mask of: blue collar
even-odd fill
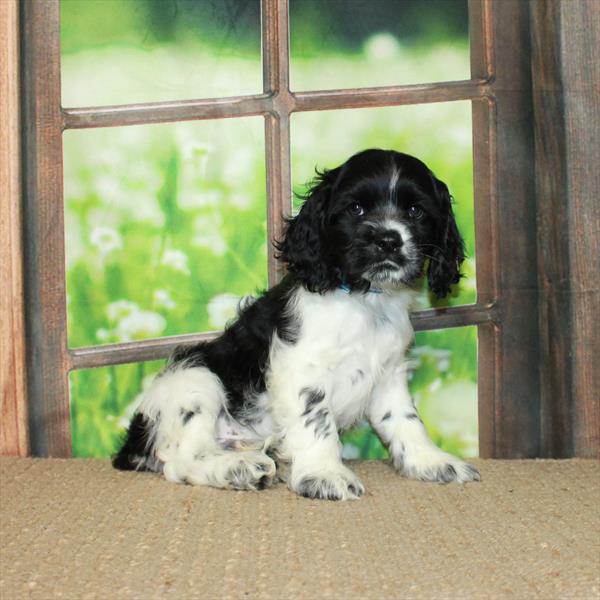
[[[367,293],[377,294],[381,294],[383,293],[383,289],[379,288],[370,287]],[[339,289],[348,294],[350,294],[351,290],[349,286],[345,284],[341,284],[339,288]]]

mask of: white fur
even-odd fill
[[[420,420],[405,415],[416,414],[408,391],[404,355],[413,335],[408,313],[414,294],[409,288],[362,294],[338,290],[319,295],[299,288],[290,302],[290,309],[300,328],[298,338],[294,343],[287,343],[275,336],[272,342],[266,378],[267,391],[256,398],[253,405],[259,418],[253,426],[242,426],[227,413],[227,399],[221,381],[205,367],[177,368],[160,375],[145,395],[139,411],[157,424],[150,438],[166,478],[173,481],[253,490],[275,475],[275,463],[262,451],[275,444],[279,460],[290,463],[289,486],[300,493],[351,500],[362,494],[363,485],[342,462],[338,431],[348,428],[366,415],[390,449],[396,467],[414,478],[433,479],[437,469],[450,464],[457,470],[459,481],[470,479],[460,460],[440,452],[429,439]],[[318,390],[323,398],[309,415],[306,398],[310,390]],[[182,413],[194,412],[183,424]]]
[[[394,202],[393,201],[396,190],[396,186],[398,182],[400,175],[400,171],[394,167],[391,174],[389,184],[390,203]]]

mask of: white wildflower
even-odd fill
[[[115,322],[139,310],[138,304],[125,299],[121,299],[109,304],[106,309],[107,316],[111,322]]]
[[[93,246],[104,256],[116,250],[122,249],[123,245],[123,242],[121,237],[117,231],[111,228],[99,226],[92,229],[90,239]]]
[[[229,201],[235,206],[240,209],[244,210],[249,209],[252,203],[252,199],[251,195],[246,193],[241,192],[237,192],[229,195]]]
[[[177,306],[176,302],[172,299],[167,291],[163,289],[158,289],[154,291],[153,298],[154,302],[157,307],[164,308],[169,310],[173,309]]]
[[[438,390],[442,387],[442,382],[440,378],[436,378],[429,386],[428,390],[432,393],[436,392]]]
[[[122,183],[120,179],[114,176],[113,172],[105,172],[99,171],[96,175],[93,182],[93,189],[102,202],[109,205],[118,205],[120,200],[122,200],[125,196]]]
[[[165,251],[162,257],[161,264],[186,274],[190,275],[190,270],[188,266],[188,256],[184,252],[173,249]]]
[[[222,202],[222,192],[219,190],[207,190],[203,191],[194,189],[185,189],[180,192],[178,199],[178,205],[183,209],[190,209],[219,206]]]
[[[450,362],[449,358],[442,358],[442,359],[438,361],[437,366],[438,370],[442,372],[448,371],[450,367]]]
[[[165,328],[167,323],[163,316],[157,313],[149,311],[139,310],[126,316],[120,320],[115,330],[118,340],[124,342],[136,339],[154,337],[160,335]]]
[[[236,316],[240,300],[239,296],[229,293],[224,293],[215,296],[208,302],[207,309],[210,325],[217,329],[222,329],[229,320]]]
[[[238,146],[231,150],[229,159],[222,165],[220,176],[224,181],[236,182],[236,186],[242,189],[254,179],[257,168],[257,155],[255,147],[257,145],[250,142],[247,147]]]
[[[195,235],[190,242],[195,246],[204,247],[208,248],[215,254],[219,256],[224,255],[227,250],[227,244],[222,234],[221,228],[222,226],[222,217],[218,212],[210,215],[201,215],[195,219],[194,224]]]
[[[111,336],[111,332],[105,328],[101,328],[96,331],[96,338],[98,341],[105,342],[109,340]]]
[[[373,60],[383,60],[397,57],[400,51],[400,45],[395,36],[390,33],[385,32],[381,32],[373,35],[365,42],[364,51],[367,57]]]
[[[461,441],[463,456],[475,456],[478,448],[478,418],[477,385],[469,381],[456,381],[439,387],[436,393],[428,396],[419,411],[425,422],[433,425],[442,437],[450,439],[454,438]]]
[[[213,149],[213,147],[202,142],[193,141],[183,145],[182,153],[184,160],[191,162],[194,169],[200,177],[204,178],[206,174],[206,170],[209,156]]]

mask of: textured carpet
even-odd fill
[[[173,485],[153,474],[116,472],[104,460],[0,459],[1,486],[0,589],[1,600],[36,599],[141,599],[338,598],[342,599],[427,598],[568,598],[589,599],[600,598],[600,463],[593,461],[475,461],[482,473],[483,483],[464,486],[425,484],[401,479],[385,463],[367,462],[352,465],[368,489],[360,501],[344,503],[313,501],[294,496],[283,485],[261,492],[237,492]]]

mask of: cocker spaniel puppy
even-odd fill
[[[319,174],[298,215],[289,220],[284,238],[276,245],[281,259],[289,271],[283,281],[240,309],[238,318],[214,341],[179,347],[145,393],[129,428],[123,447],[113,458],[115,468],[160,471],[169,481],[237,489],[261,489],[284,479],[292,490],[305,497],[338,500],[357,499],[364,491],[361,481],[342,461],[339,434],[365,416],[389,450],[393,466],[404,476],[426,481],[463,483],[480,479],[477,469],[438,449],[429,438],[408,391],[405,353],[414,336],[408,313],[415,294],[413,287],[425,270],[430,291],[442,298],[458,280],[464,245],[454,220],[448,188],[420,160],[400,152],[372,149],[354,155],[340,167]]]

